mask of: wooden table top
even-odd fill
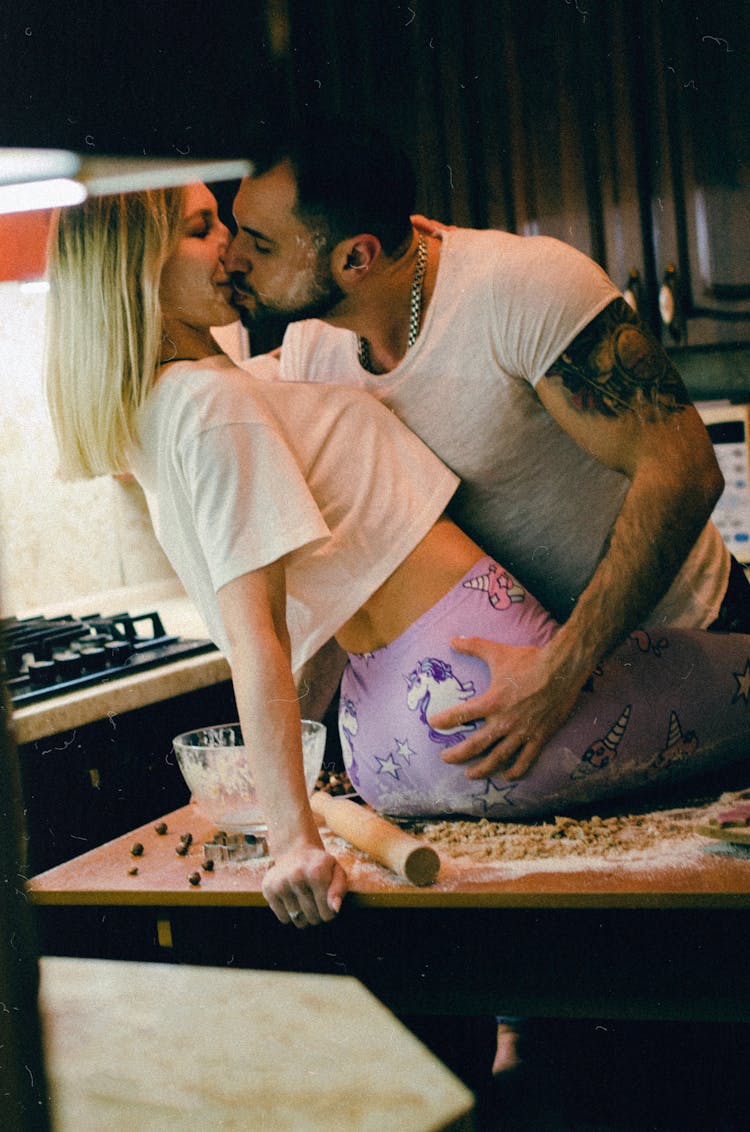
[[[614,862],[606,867],[534,871],[532,866],[521,875],[505,877],[488,868],[444,858],[435,885],[416,888],[324,831],[325,842],[346,868],[351,883],[347,899],[362,907],[395,907],[456,908],[467,907],[536,908],[750,908],[750,860],[715,851],[716,845],[707,839],[705,851],[682,864],[631,869]],[[218,864],[213,872],[202,871],[203,843],[213,839],[214,828],[192,803],[31,879],[27,884],[28,899],[35,905],[67,905],[264,907],[261,886],[268,859],[235,864]],[[187,857],[175,853],[182,834],[190,832],[194,838]],[[160,820],[167,823],[168,832],[160,836],[155,830]],[[130,854],[135,842],[144,846],[140,857]],[[188,878],[198,872],[201,883],[192,886]]]
[[[58,1132],[135,1132],[262,1128],[268,1132],[330,1132],[337,1129],[377,1132],[386,1127],[416,1132],[472,1128],[473,1096],[467,1088],[399,1022],[364,986],[352,977],[99,960],[44,957],[41,961],[40,1005],[45,1035],[45,1060]]]

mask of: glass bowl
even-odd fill
[[[204,815],[216,824],[217,828],[229,832],[253,833],[266,832],[267,824],[259,805],[239,722],[203,728],[182,734],[173,739],[173,746],[181,772],[191,793],[193,800]],[[322,723],[302,720],[302,743],[305,777],[308,793],[312,794],[322,765],[326,738],[326,728]]]

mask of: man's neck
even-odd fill
[[[382,374],[392,370],[404,359],[409,343],[411,298],[417,259],[418,238],[415,232],[407,252],[396,260],[386,260],[373,271],[366,287],[353,295],[325,320],[332,325],[354,331],[367,345],[368,367],[373,373]],[[422,289],[421,321],[423,319],[434,288],[439,252],[439,241],[428,240],[428,261]]]

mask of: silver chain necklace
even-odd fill
[[[407,350],[413,346],[419,334],[422,308],[423,288],[428,256],[427,240],[423,237],[419,236],[416,261],[410,296],[410,311]],[[360,365],[371,374],[377,372],[373,369],[368,340],[358,335],[358,357]]]

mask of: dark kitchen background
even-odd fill
[[[340,112],[380,122],[410,153],[418,170],[420,210],[448,222],[556,235],[592,255],[624,290],[629,285],[642,310],[670,347],[716,344],[731,346],[750,340],[750,67],[748,61],[750,6],[742,0],[411,0],[261,0],[51,4],[42,0],[4,0],[0,7],[0,144],[58,146],[90,154],[242,156],[243,135],[278,110]],[[665,285],[676,301],[674,316],[665,321],[658,302]]]
[[[285,112],[344,113],[379,123],[411,154],[418,173],[418,210],[447,222],[555,235],[594,257],[631,298],[673,352],[693,398],[750,401],[750,128],[749,5],[741,0],[410,0],[163,0],[62,4],[41,0],[0,0],[0,145],[62,147],[90,156],[243,157],[246,134]],[[139,489],[104,478],[87,484],[60,485],[55,479],[54,454],[39,381],[44,301],[5,284],[0,311],[0,517],[7,568],[3,586],[7,613],[37,612],[37,607],[83,600],[90,593],[134,584],[170,582],[172,572],[156,544]],[[2,267],[26,241],[4,236],[18,219],[11,215],[0,222],[0,281],[19,278]],[[60,764],[60,784],[45,760],[38,787],[53,802],[71,767]],[[93,776],[83,754],[80,778],[103,796],[100,767]],[[229,223],[234,185],[214,185]],[[111,778],[113,797],[121,798],[124,763]],[[135,814],[122,812],[123,828],[135,825]],[[273,345],[252,336],[254,352]],[[109,813],[95,838],[107,838]],[[57,841],[71,841],[57,823]],[[745,414],[732,427],[747,428]]]
[[[693,398],[750,401],[750,72],[748,61],[750,5],[740,0],[412,0],[149,0],[52,3],[47,0],[0,0],[0,145],[62,147],[89,156],[243,157],[246,135],[279,114],[314,110],[358,116],[380,124],[412,155],[417,170],[419,211],[450,223],[550,234],[578,247],[602,264],[674,353]],[[86,483],[60,484],[40,381],[45,296],[23,293],[7,264],[32,243],[16,225],[40,222],[37,243],[43,261],[43,218],[33,213],[0,217],[0,353],[0,525],[5,562],[3,613],[94,612],[87,596],[122,587],[171,584],[174,576],[155,540],[140,489],[105,477]],[[80,735],[55,767],[44,757],[33,797],[53,801],[71,780],[71,747],[81,751],[79,775],[92,816],[91,838],[106,840],[112,813],[99,805],[109,782],[122,828],[132,828],[138,815],[122,802],[130,770],[120,753],[109,776],[90,766]],[[40,869],[71,848],[80,813],[69,806],[70,830],[61,821],[33,862]],[[728,533],[750,539],[745,494],[724,521]],[[165,609],[162,590],[158,599],[133,608],[134,597],[116,608],[134,614]],[[214,185],[229,224],[234,184]],[[747,411],[738,407],[734,431],[750,428]],[[253,352],[278,344],[252,333]],[[176,631],[189,639],[205,635],[192,624]],[[154,769],[148,796],[164,792]],[[112,730],[106,718],[99,726],[108,749]],[[136,726],[133,759],[143,759]],[[164,739],[184,728],[169,720]],[[664,318],[664,297],[673,300],[672,317]],[[34,757],[46,754],[46,736]]]
[[[242,157],[246,133],[279,113],[316,110],[362,117],[381,125],[411,154],[417,171],[419,210],[444,222],[558,236],[595,258],[636,304],[676,359],[693,398],[750,401],[750,4],[743,0],[248,0],[0,0],[0,146],[61,147],[89,156]],[[120,715],[116,731],[110,714],[69,730],[19,741],[23,782],[16,780],[9,738],[1,727],[0,843],[6,864],[0,895],[0,921],[17,925],[0,948],[0,1000],[13,1004],[0,1018],[18,1030],[0,1035],[0,1046],[23,1048],[15,1077],[0,1089],[8,1104],[38,1104],[33,1085],[40,1080],[36,1018],[17,1012],[15,1001],[33,1001],[33,969],[18,965],[34,948],[18,876],[72,856],[182,802],[178,772],[168,760],[171,736],[190,727],[235,716],[227,681]],[[19,293],[20,263],[32,238],[43,248],[44,220],[18,216],[0,224],[0,514],[6,606],[85,599],[93,574],[99,583],[165,582],[162,561],[146,557],[150,534],[125,499],[132,488],[111,482],[73,486],[65,496],[56,479],[38,379],[44,298]],[[549,1063],[579,1070],[581,1098],[596,1092],[588,1067],[603,1065],[598,1089],[611,1091],[613,1107],[641,1099],[652,1116],[656,1102],[648,1072],[675,1065],[663,1110],[685,1116],[679,1127],[719,1126],[731,1105],[746,1115],[744,1076],[750,1038],[746,1026],[679,1029],[639,1025],[604,1036],[568,1025],[548,1035]],[[22,788],[31,833],[24,861],[18,855],[17,823]],[[45,938],[76,952],[52,919]],[[688,1119],[704,1099],[714,1113],[693,1126]],[[228,221],[232,186],[216,186]],[[118,936],[115,915],[96,930]],[[504,1121],[514,1097],[504,1094]]]

